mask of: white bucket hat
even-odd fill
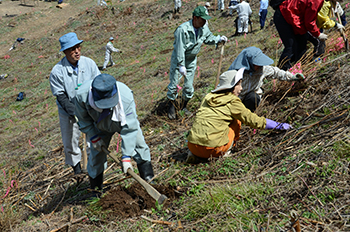
[[[235,86],[238,82],[240,80],[243,78],[243,74],[245,69],[244,67],[238,70],[230,70],[225,72],[220,75],[219,79],[219,83],[216,88],[217,89],[212,90],[213,93],[228,89],[230,89]]]

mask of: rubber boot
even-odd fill
[[[76,175],[82,173],[81,168],[80,162],[79,162],[74,166],[72,166],[73,170],[74,170],[74,174]]]
[[[181,109],[184,113],[186,116],[190,116],[191,114],[191,113],[186,107],[189,101],[190,100],[186,100],[182,99],[182,105]]]
[[[175,101],[170,100],[168,103],[168,118],[172,120],[176,119],[175,103]]]
[[[103,182],[103,172],[100,174],[95,178],[93,178],[89,176],[90,182],[90,187],[91,189],[95,189],[97,186],[98,190],[102,190],[103,186],[102,188]]]
[[[154,174],[152,166],[151,161],[146,161],[140,164],[137,164],[138,170],[142,179],[143,179],[147,182],[149,182],[154,176]]]

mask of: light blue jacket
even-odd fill
[[[81,84],[85,81],[94,79],[100,72],[95,62],[91,59],[87,57],[81,56],[78,62],[78,74],[74,71],[72,66],[69,62],[66,57],[60,60],[54,67],[51,72],[50,77],[50,84],[51,90],[54,96],[57,96],[61,94],[66,94],[71,102],[74,103],[74,99],[76,94],[76,87]],[[58,108],[58,112],[65,115],[69,116],[63,109],[57,100],[56,101]]]
[[[261,0],[260,3],[259,13],[263,10],[267,10],[269,2],[267,1],[269,0]]]
[[[122,141],[122,155],[132,156],[136,155],[135,151],[141,142],[146,149],[148,154],[139,154],[143,157],[147,157],[148,161],[150,158],[149,151],[147,146],[144,141],[137,117],[135,104],[132,91],[124,84],[116,81],[118,90],[122,99],[122,102],[126,118],[126,125],[122,126],[120,122],[111,121],[112,113],[97,123],[101,113],[93,109],[88,102],[88,95],[92,81],[87,81],[80,86],[77,92],[75,106],[76,104],[76,115],[79,121],[78,123],[81,131],[87,134],[89,140],[93,135],[98,135],[103,138],[105,134],[113,134],[117,132],[121,135]],[[143,153],[143,151],[136,151],[139,153]]]
[[[217,44],[219,42],[220,36],[214,36],[209,29],[207,25],[205,25],[201,28],[198,29],[198,35],[196,39],[195,30],[192,23],[192,19],[180,25],[176,30],[174,34],[175,39],[174,43],[174,47],[173,54],[176,54],[176,59],[172,59],[173,65],[178,66],[185,66],[185,58],[194,59],[199,52],[200,48],[203,43],[211,45]]]

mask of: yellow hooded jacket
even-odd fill
[[[324,1],[323,5],[321,9],[318,13],[316,23],[318,28],[323,29],[329,29],[335,26],[335,21],[334,21],[329,18],[333,16],[331,1]]]

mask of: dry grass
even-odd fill
[[[303,231],[346,231],[350,210],[348,205],[349,131],[349,73],[348,57],[343,50],[334,52],[336,44],[330,41],[340,37],[336,31],[328,33],[326,60],[317,64],[310,62],[311,54],[307,53],[301,67],[307,79],[302,83],[267,82],[264,87],[266,96],[256,112],[261,116],[266,116],[279,121],[292,123],[295,129],[285,133],[273,131],[255,131],[243,126],[240,142],[231,157],[206,164],[191,167],[175,161],[186,153],[186,132],[190,129],[194,115],[170,122],[164,115],[155,115],[155,111],[164,103],[168,81],[169,65],[175,28],[190,17],[196,2],[184,2],[183,13],[179,19],[167,19],[173,5],[171,1],[113,3],[113,7],[105,8],[95,6],[92,2],[72,1],[71,6],[79,5],[76,15],[68,10],[64,22],[45,31],[36,31],[36,35],[22,46],[10,53],[10,59],[4,59],[0,64],[1,70],[11,75],[5,80],[1,80],[0,107],[0,117],[1,169],[7,174],[1,176],[1,204],[4,210],[0,214],[0,226],[3,231],[23,231],[49,230],[58,228],[71,220],[70,210],[74,208],[74,219],[78,219],[89,212],[89,220],[82,221],[72,226],[72,230],[92,231],[97,230],[114,231],[118,229],[131,231],[152,229],[172,231],[165,225],[154,225],[139,218],[123,219],[108,218],[108,213],[90,209],[85,200],[89,198],[87,177],[80,184],[73,178],[69,168],[64,165],[56,106],[50,91],[47,77],[53,67],[62,57],[59,52],[58,36],[70,31],[76,31],[79,37],[84,39],[83,54],[94,59],[98,65],[102,65],[104,53],[103,47],[110,36],[118,37],[116,47],[123,49],[122,58],[115,54],[116,67],[109,68],[107,72],[128,85],[134,92],[140,120],[146,140],[151,149],[155,172],[165,171],[156,180],[163,185],[169,184],[183,195],[169,207],[162,209],[157,208],[145,214],[155,220],[176,222],[180,221],[185,230],[224,231],[252,231],[262,227],[271,230],[291,230],[289,213],[293,208],[297,212]],[[278,35],[273,25],[245,36],[233,37],[233,19],[217,12],[209,25],[214,33],[227,35],[230,40],[226,47],[221,71],[226,70],[240,51],[248,46],[257,46],[276,61],[282,49],[278,42]],[[199,72],[195,74],[195,95],[189,106],[194,113],[204,95],[213,88],[218,66],[220,51],[211,46],[204,45],[198,57]],[[30,21],[37,20],[35,14],[23,16],[24,24],[18,24],[30,31]],[[219,199],[229,193],[236,192],[232,201],[222,201],[210,200],[211,195]],[[108,174],[116,180],[121,179],[119,166],[115,165]],[[26,98],[21,102],[13,102],[19,91],[26,91]],[[238,207],[237,199],[243,202],[254,202],[249,209]],[[116,135],[109,149],[116,151],[118,139]],[[127,181],[115,183],[111,181],[110,186],[131,184]],[[13,19],[1,22],[2,30],[8,30],[5,25]],[[253,186],[258,186],[255,194],[248,192]],[[49,11],[43,13],[42,19],[50,18]],[[258,18],[254,14],[253,23],[258,28]],[[17,30],[9,29],[13,36]],[[200,207],[211,210],[201,211]],[[255,1],[254,10],[259,5]]]

